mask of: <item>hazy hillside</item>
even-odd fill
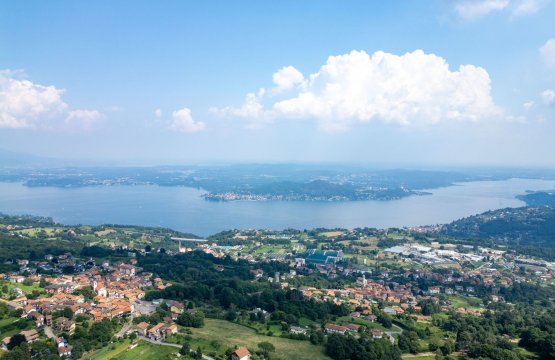
[[[555,247],[555,208],[551,206],[543,206],[533,207],[529,206],[515,209],[511,208],[496,210],[458,220],[444,226],[442,232],[447,235],[468,238],[488,239],[513,245],[538,245],[542,246]]]

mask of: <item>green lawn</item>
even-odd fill
[[[282,358],[286,360],[321,359],[330,359],[324,353],[322,347],[313,345],[307,341],[301,341],[268,336],[256,334],[254,330],[244,326],[226,321],[211,319],[206,319],[204,328],[192,329],[192,339],[191,343],[193,350],[200,346],[204,354],[209,354],[214,351],[220,354],[224,353],[227,347],[242,346],[246,346],[252,350],[256,349],[258,343],[265,341],[271,342],[276,347],[276,353]],[[212,341],[216,340],[217,344]]]
[[[456,308],[463,307],[469,309],[474,309],[476,310],[480,308],[480,304],[482,303],[481,299],[477,298],[473,298],[460,296],[456,295],[452,295],[447,298],[452,302],[452,307],[456,309]]]
[[[0,322],[0,329],[7,325],[11,324],[19,319],[20,318],[14,317],[6,317],[8,318],[1,319]]]
[[[33,327],[34,323],[30,321],[28,321],[25,328],[21,329],[16,326],[14,326],[10,328],[10,325],[15,321],[19,320],[19,318],[15,317],[9,317],[1,320],[0,321],[0,339],[4,338],[5,337],[10,337],[20,332],[20,331],[29,329]],[[6,330],[9,329],[11,330]]]
[[[38,292],[42,294],[46,294],[47,293],[43,290],[45,289],[40,288],[38,284],[29,285],[25,285],[22,283],[17,284],[8,282],[2,282],[1,285],[2,287],[4,284],[8,286],[8,294],[11,294],[11,290],[14,288],[18,288],[22,290],[25,294],[31,294],[33,290],[37,290]]]
[[[154,345],[143,341],[139,341],[138,346],[131,350],[128,349],[130,343],[129,339],[124,341],[116,343],[99,350],[88,356],[86,356],[87,359],[98,360],[154,360],[164,358],[166,355],[174,353],[178,351],[178,349],[171,347]]]

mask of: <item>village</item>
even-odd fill
[[[126,245],[111,249],[121,255],[119,260],[102,257],[75,255],[69,252],[54,255],[46,254],[42,260],[18,259],[12,261],[20,270],[0,273],[0,302],[10,311],[5,320],[0,320],[0,334],[4,352],[12,348],[16,338],[29,344],[46,339],[53,341],[60,357],[74,358],[71,336],[84,324],[110,321],[116,324],[115,337],[105,340],[128,338],[127,351],[133,351],[140,343],[164,347],[175,354],[184,338],[191,337],[190,323],[180,321],[184,314],[191,318],[202,313],[190,303],[160,298],[144,299],[148,291],[161,293],[175,285],[152,272],[143,271],[137,260],[152,254],[168,256],[192,253],[202,253],[215,259],[230,259],[248,262],[251,282],[265,283],[275,289],[299,291],[305,300],[333,304],[349,310],[346,315],[329,317],[323,322],[305,320],[289,323],[271,320],[272,314],[261,308],[252,308],[245,317],[241,310],[231,317],[236,323],[257,329],[259,334],[304,339],[320,333],[327,335],[338,334],[358,337],[362,334],[376,340],[383,339],[396,346],[400,336],[410,325],[435,329],[434,314],[458,314],[482,317],[490,303],[506,303],[502,290],[514,284],[536,282],[552,284],[554,263],[522,256],[508,250],[433,241],[421,242],[396,235],[385,239],[382,243],[356,230],[346,231],[329,231],[310,236],[285,232],[234,231],[227,239],[180,244],[174,249],[151,246],[136,248]],[[252,349],[238,343],[227,358],[245,360],[254,355]],[[96,239],[113,236],[117,232],[109,229],[95,232]],[[287,271],[266,272],[264,264],[276,264]],[[321,284],[343,284],[339,286],[309,286],[313,279],[327,279]],[[215,272],[226,272],[226,266],[213,264]],[[156,238],[142,233],[141,239]],[[262,319],[262,326],[256,322],[251,319]]]

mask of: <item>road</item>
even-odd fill
[[[133,316],[129,317],[128,321],[116,335],[117,338],[119,338],[123,337],[126,333],[132,326],[133,324],[132,325]]]
[[[392,324],[392,328],[393,327],[397,329],[397,331],[385,331],[386,334],[390,335],[401,334],[403,331],[403,329],[397,325],[396,324]]]
[[[51,327],[49,326],[45,326],[44,328],[44,332],[47,337],[54,340],[55,336],[53,332]]]

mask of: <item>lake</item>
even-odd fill
[[[55,221],[66,224],[88,224],[95,225],[107,223],[166,227],[205,236],[227,229],[236,229],[262,228],[281,229],[285,228],[308,229],[316,227],[338,227],[349,228],[366,226],[380,228],[426,225],[445,223],[467,216],[499,208],[525,206],[523,202],[514,197],[528,190],[542,190],[553,189],[555,181],[522,179],[513,179],[504,181],[486,181],[462,183],[447,187],[429,190],[432,194],[427,196],[413,196],[399,200],[385,201],[317,202],[281,201],[253,202],[246,201],[232,202],[209,202],[200,197],[204,191],[183,187],[136,186],[86,187],[73,189],[48,187],[29,188],[17,183],[0,182],[0,211],[9,214],[28,214],[52,217]]]

